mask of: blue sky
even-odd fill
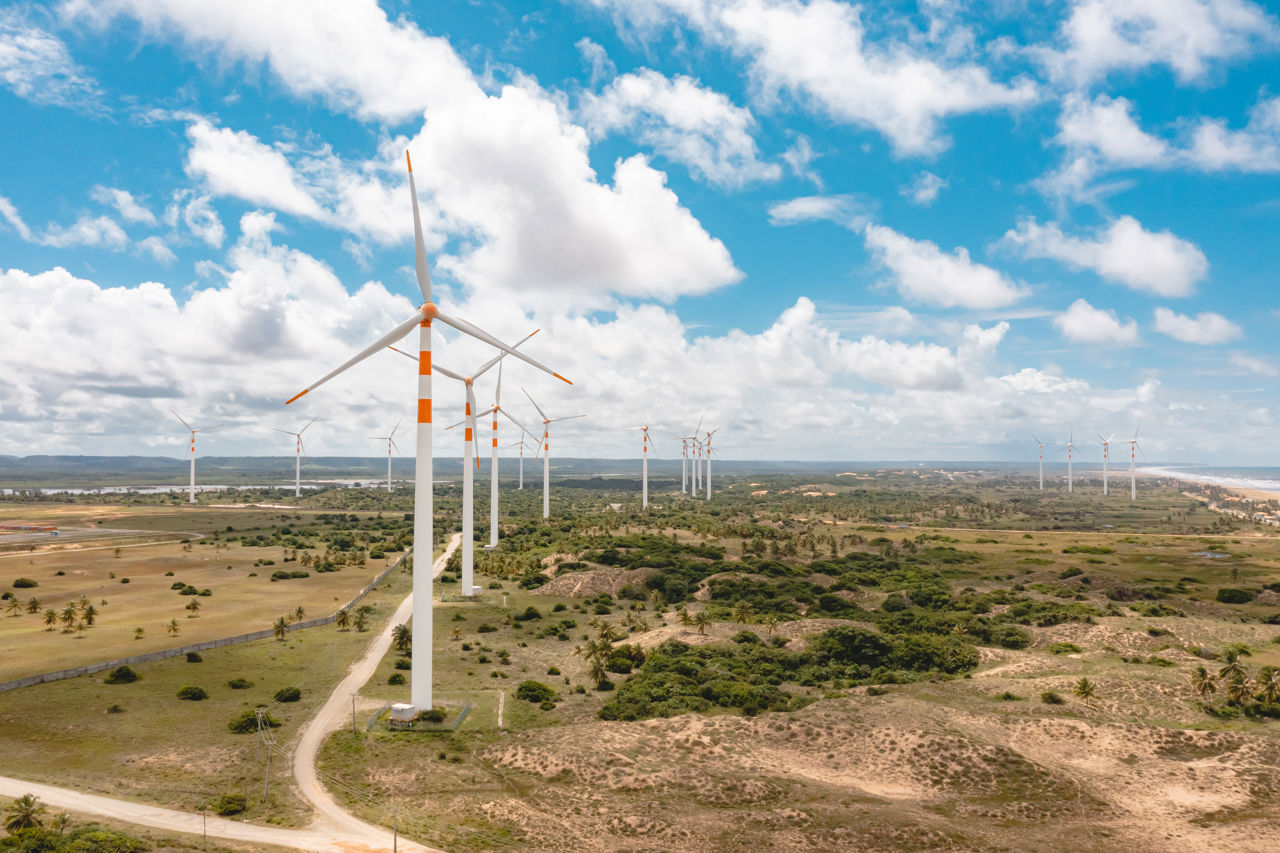
[[[416,302],[403,150],[413,151],[440,304],[509,340],[541,327],[529,351],[576,380],[571,390],[512,365],[505,388],[525,384],[552,414],[590,413],[554,437],[557,454],[626,456],[639,448],[630,427],[647,418],[670,441],[705,416],[727,457],[969,460],[1035,458],[1028,432],[1055,439],[1141,430],[1149,459],[1280,465],[1274,445],[1280,250],[1280,8],[1246,0],[988,0],[850,4],[827,0],[573,0],[558,3],[188,2],[177,0],[70,0],[6,5],[0,17],[0,275],[0,453],[182,453],[184,437],[169,408],[196,422],[230,424],[202,442],[201,453],[288,453],[270,429],[319,415],[307,448],[314,454],[375,453],[366,438],[413,414],[413,368],[391,353],[326,386],[295,413],[279,403],[410,314]],[[437,360],[460,371],[486,358],[483,348],[443,335]],[[437,407],[461,408],[461,389],[438,379]]]

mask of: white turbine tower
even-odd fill
[[[500,402],[502,381],[502,367],[500,363],[495,392],[494,403],[486,413],[492,416],[490,525],[490,543],[485,550],[491,550],[497,547],[499,534],[499,484],[498,431],[498,414],[500,413],[524,433],[528,434],[528,430],[502,407]],[[521,487],[522,489],[523,435],[520,443],[522,447],[521,460]]]
[[[1068,456],[1068,492],[1072,494],[1073,490],[1072,456],[1073,456],[1073,429],[1071,430],[1068,443],[1065,446]]]
[[[649,502],[648,497],[649,493],[648,482],[648,453],[652,440],[649,434],[648,418],[647,417],[645,425],[633,428],[642,431],[642,508],[647,509]]]
[[[297,432],[292,432],[278,428],[271,428],[276,431],[295,436],[296,440],[295,479],[295,497],[300,497],[300,461],[303,451],[302,433],[314,423],[317,418],[313,417],[308,423]]]
[[[393,447],[398,454],[400,451],[393,439],[394,434],[398,429],[402,422],[398,421],[396,425],[388,436],[372,437],[367,437],[371,440],[383,440],[387,441],[387,489],[388,493],[392,492],[392,453]]]
[[[170,412],[189,430],[190,434],[189,457],[190,457],[189,492],[189,503],[193,504],[196,503],[195,492],[195,439],[196,433],[203,431],[208,431],[220,428],[225,425],[219,425],[211,427],[197,428],[193,428],[174,411]]]
[[[680,439],[682,447],[681,453],[682,473],[682,494],[686,494],[688,490],[688,476],[687,471],[689,458],[688,449],[688,439],[683,437]]]
[[[543,488],[543,519],[549,519],[549,425],[555,422],[584,417],[586,414],[549,418],[545,414],[527,391],[522,387],[522,391],[534,406],[542,420],[544,431],[542,438],[542,449],[544,465]]]
[[[522,435],[520,440],[507,446],[511,448],[519,447],[520,451],[519,458],[519,472],[518,489],[523,490],[523,465],[524,453],[527,448],[524,439],[524,435]],[[531,438],[537,438],[526,430],[525,433]]]
[[[1138,428],[1135,426],[1135,433],[1133,438],[1125,441],[1130,444],[1130,464],[1131,486],[1131,500],[1136,500],[1136,464],[1135,453],[1140,450],[1138,443]]]
[[[1109,457],[1109,446],[1115,434],[1107,438],[1103,438],[1099,433],[1098,436],[1102,444],[1103,452],[1103,493],[1106,497],[1109,493],[1108,479]]]
[[[715,429],[707,432],[704,444],[706,455],[706,499],[708,502],[711,498],[711,458],[712,450],[711,441],[713,434],[719,430],[719,426]]]
[[[433,321],[437,320],[519,358],[563,380],[568,381],[531,358],[516,351],[496,338],[465,321],[443,314],[432,300],[427,259],[411,163],[406,151],[415,235],[415,269],[424,302],[413,315],[336,369],[289,400],[288,404],[389,345],[404,337],[416,327],[419,331],[414,523],[413,600],[413,627],[411,685],[411,701],[416,708],[426,710],[432,708],[432,660],[433,638],[432,600],[433,528],[433,461],[432,457],[431,330]]]
[[[1050,446],[1042,442],[1032,433],[1034,439],[1038,445],[1039,453],[1039,489],[1043,490],[1044,486],[1043,463],[1043,451],[1046,446]]]

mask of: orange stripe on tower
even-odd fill
[[[419,357],[419,376],[430,375],[432,369],[431,362],[431,350],[421,350]]]
[[[432,402],[430,398],[419,399],[418,404],[418,423],[427,424],[432,423]]]
[[[466,442],[470,442],[473,440],[472,433],[472,429],[468,427],[465,430],[465,434],[464,439]]]
[[[496,437],[492,439],[492,446],[496,449],[498,445],[498,441]]]

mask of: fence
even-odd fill
[[[274,628],[239,635],[195,643],[175,648],[140,654],[114,660],[20,678],[0,683],[0,693],[15,689],[94,673],[124,665],[133,665],[170,658],[188,653],[234,645],[274,637]],[[403,554],[399,559],[379,574],[347,603],[342,609],[352,608],[399,566],[404,558]],[[337,618],[337,610],[333,614],[288,625],[286,630],[290,632],[330,624]]]

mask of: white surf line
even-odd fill
[[[322,814],[310,827],[301,830],[263,826],[92,794],[0,775],[0,795],[15,798],[30,793],[49,806],[163,830],[257,844],[267,844],[317,853],[387,853],[393,849],[392,833],[381,827],[364,823],[341,808],[315,778],[314,758],[319,745],[330,730],[318,725],[329,706],[345,709],[352,680],[362,675],[354,687],[364,685],[390,645],[392,630],[412,613],[412,593],[395,611],[387,626],[317,714],[304,727],[294,759],[294,774],[304,795]],[[396,849],[414,853],[442,853],[400,837],[395,842]],[[445,552],[432,567],[437,577],[462,538],[455,533]],[[312,783],[304,785],[303,764],[308,764]],[[309,754],[303,751],[309,735],[315,739]],[[331,805],[323,808],[313,795],[317,793]],[[342,714],[336,727],[342,726]]]
[[[385,828],[368,824],[346,811],[333,797],[320,781],[316,768],[316,757],[327,735],[347,724],[349,701],[368,681],[391,646],[394,629],[399,624],[408,620],[412,614],[413,596],[412,591],[400,604],[381,633],[371,643],[366,652],[350,669],[347,676],[336,686],[329,698],[312,719],[303,726],[293,756],[294,778],[303,796],[317,811],[317,819],[309,829],[331,828],[370,844],[391,846],[391,834]],[[461,533],[454,533],[444,553],[433,563],[433,578],[438,577],[461,541]],[[400,841],[400,849],[412,851],[427,851],[431,849],[408,841]]]

